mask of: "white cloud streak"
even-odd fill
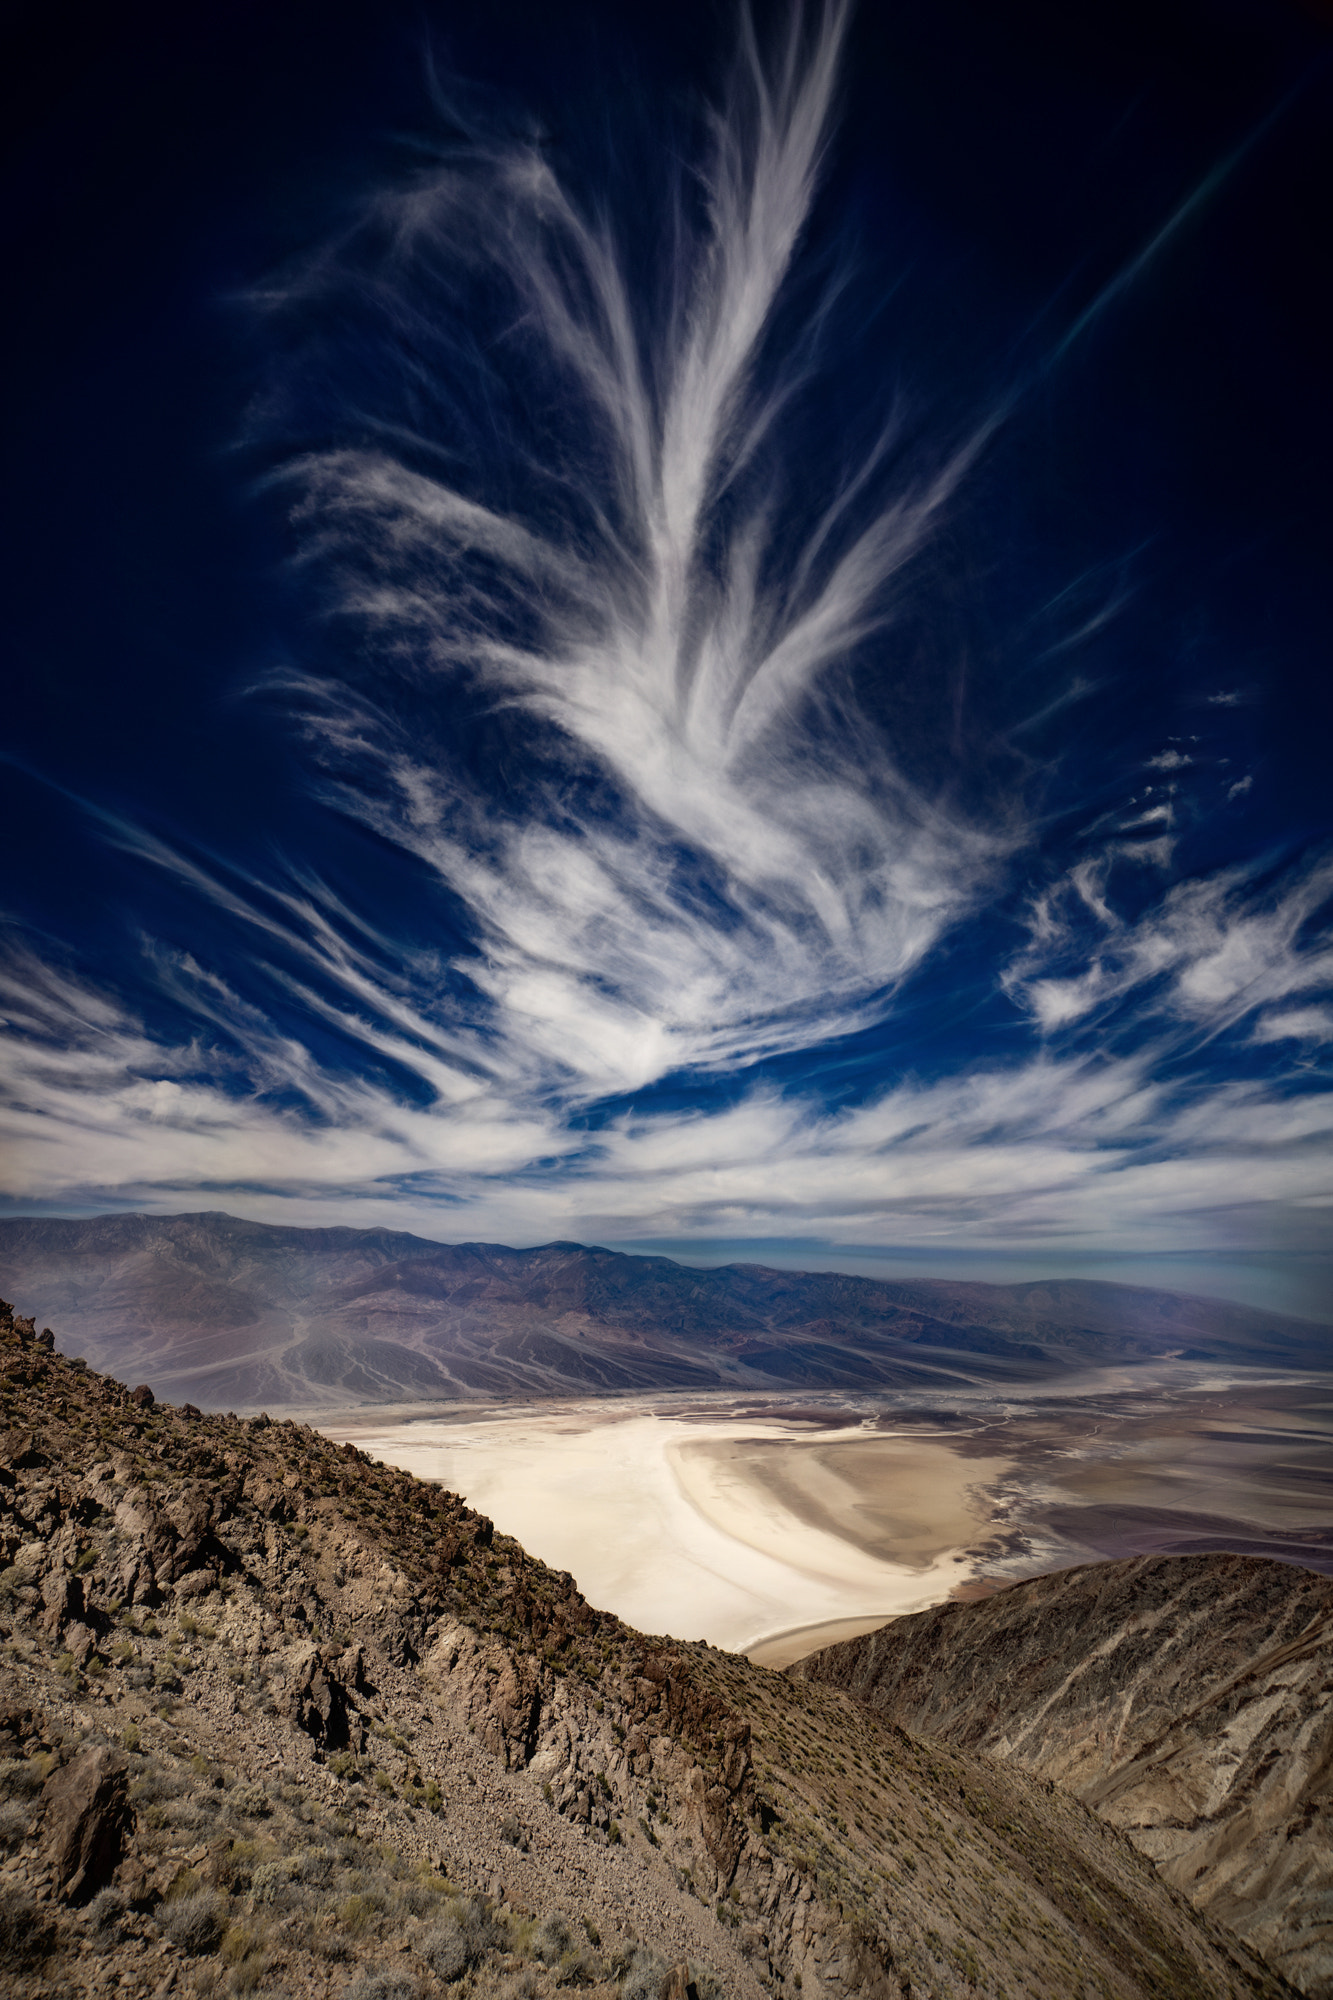
[[[1321,913],[1333,894],[1333,861],[1323,857],[1287,873],[1273,888],[1258,886],[1255,866],[1179,883],[1133,921],[1121,920],[1107,899],[1111,870],[1125,855],[1118,849],[1080,864],[1032,905],[1029,948],[1005,972],[1006,986],[1047,1032],[1105,1016],[1132,996],[1140,1006],[1213,1035],[1228,1029],[1262,1006],[1333,986],[1333,933]],[[1056,973],[1052,968],[1072,959],[1077,969]],[[1088,940],[1088,915],[1096,920],[1096,935]]]
[[[1295,1216],[1332,1202],[1333,1091],[1292,1093],[1281,1078],[1208,1087],[1163,1083],[1154,1047],[1127,1058],[1037,1055],[1018,1063],[934,1080],[904,1080],[866,1104],[840,1111],[761,1087],[727,1108],[621,1115],[595,1133],[572,1132],[559,1109],[488,1078],[417,1104],[367,1073],[321,1071],[305,1049],[184,960],[171,969],[205,1016],[212,995],[229,1034],[169,1045],[93,987],[28,959],[9,963],[0,992],[13,1028],[0,1103],[0,1189],[18,1199],[128,1203],[160,1210],[217,1203],[274,1220],[384,1222],[460,1238],[820,1235],[832,1243],[1128,1249],[1235,1244],[1240,1236],[1280,1242]],[[415,1043],[379,1038],[407,1061]],[[441,1073],[427,1054],[421,1072],[436,1081]]]
[[[827,144],[847,8],[834,0],[763,56],[747,32],[697,180],[674,191],[660,295],[648,307],[609,222],[563,187],[537,143],[474,138],[448,151],[407,191],[377,200],[360,237],[282,295],[363,291],[410,351],[431,356],[429,388],[453,413],[438,436],[382,422],[289,466],[305,560],[327,576],[356,641],[360,679],[293,672],[285,681],[339,802],[428,865],[468,913],[474,947],[454,958],[407,952],[308,876],[263,883],[198,862],[124,824],[110,836],[245,936],[233,979],[181,951],[149,947],[151,985],[187,1029],[152,1029],[109,991],[21,952],[5,966],[0,1188],[20,1202],[224,1205],[274,1219],[388,1222],[458,1238],[821,1235],[833,1242],[1167,1247],[1235,1239],[1238,1200],[1261,1238],[1329,1200],[1330,1094],[1310,1081],[1311,1050],[1329,1033],[1333,948],[1319,915],[1333,888],[1333,863],[1316,859],[1270,884],[1243,869],[1176,884],[1127,915],[1117,870],[1170,863],[1177,806],[1160,785],[1087,830],[1106,842],[1031,904],[1028,941],[1001,981],[1045,1046],[935,1079],[900,1075],[853,1109],[758,1084],[724,1108],[607,1111],[668,1076],[708,1078],[774,1052],[808,1050],[885,1015],[900,984],[995,890],[1030,831],[1011,800],[981,811],[911,776],[907,745],[857,707],[853,664],[866,640],[891,644],[896,590],[946,517],[988,428],[925,463],[892,420],[869,426],[862,456],[809,505],[802,539],[781,540],[784,428],[818,344],[818,324],[775,340]],[[495,371],[577,419],[542,455],[506,423]],[[1235,1031],[1271,1066],[1266,1081],[1186,1076],[1180,1050]],[[500,775],[449,751],[464,695],[472,713],[522,730]],[[475,283],[503,302],[494,354],[481,355],[460,297]],[[470,396],[495,426],[500,478],[460,414]],[[1166,748],[1149,767],[1178,773],[1195,760]],[[1129,1017],[1137,1030],[1121,1054],[1108,1027]],[[318,1059],[317,1028],[349,1053]]]
[[[382,197],[367,224],[383,249],[366,277],[395,328],[412,332],[427,311],[443,374],[477,372],[476,331],[449,291],[481,274],[509,303],[505,369],[580,421],[584,453],[577,467],[509,436],[497,448],[525,457],[525,503],[490,496],[478,474],[487,457],[460,421],[450,433],[305,454],[289,468],[301,536],[384,677],[403,677],[442,714],[464,686],[542,731],[515,804],[348,688],[297,676],[286,684],[350,808],[426,861],[469,908],[480,948],[470,973],[492,1002],[499,1031],[537,1051],[588,1097],[639,1088],[672,1070],[727,1066],[843,1033],[885,1009],[887,995],[977,900],[1021,830],[912,781],[885,734],[857,710],[848,668],[859,647],[893,621],[895,579],[922,553],[988,429],[933,462],[904,469],[898,422],[872,423],[858,464],[836,477],[794,549],[779,540],[774,489],[799,477],[782,459],[783,427],[816,337],[808,329],[774,362],[774,321],[807,222],[826,146],[848,7],[830,0],[808,21],[795,9],[775,51],[762,53],[746,20],[730,95],[709,121],[700,210],[686,183],[674,190],[658,299],[647,302],[607,221],[575,202],[536,143],[472,141],[403,193]],[[466,467],[467,489],[437,469],[441,455]],[[325,259],[312,283],[337,286]]]

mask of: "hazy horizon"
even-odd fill
[[[1328,1257],[1262,1259],[1250,1253],[1206,1253],[1188,1249],[1150,1259],[1128,1252],[1118,1257],[1094,1257],[1056,1251],[937,1250],[906,1245],[850,1246],[841,1249],[814,1241],[795,1242],[772,1239],[692,1242],[674,1239],[632,1240],[596,1245],[632,1255],[663,1256],[702,1270],[740,1262],[796,1271],[829,1271],[889,1280],[938,1279],[1013,1284],[1077,1278],[1181,1292],[1333,1325],[1333,1268]],[[22,1209],[0,1206],[0,1220],[85,1220],[141,1214],[167,1219],[219,1212],[241,1220],[280,1227],[333,1227],[322,1217],[307,1221],[228,1209]],[[404,1232],[447,1245],[483,1239],[415,1229]],[[343,1227],[404,1228],[401,1218],[390,1214],[380,1220]],[[553,1238],[535,1238],[506,1245],[514,1249],[538,1248]]]

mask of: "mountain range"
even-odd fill
[[[351,1404],[601,1395],[636,1391],[942,1388],[960,1377],[1037,1380],[1093,1365],[1176,1357],[1236,1364],[1323,1365],[1330,1330],[1313,1322],[1163,1290],[1075,1279],[1004,1285],[931,1279],[902,1282],[738,1264],[709,1269],[565,1241],[524,1249],[484,1243],[447,1244],[388,1229],[292,1228],[209,1213],[0,1219],[0,1289],[20,1303],[38,1301],[90,1363],[208,1407],[337,1407]]]

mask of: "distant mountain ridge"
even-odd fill
[[[1314,1323],[1166,1291],[1080,1280],[1002,1285],[930,1279],[902,1282],[738,1264],[703,1270],[671,1260],[558,1241],[527,1250],[482,1243],[447,1244],[388,1229],[296,1228],[207,1213],[0,1219],[0,1289],[21,1307],[30,1299],[93,1364],[212,1408],[525,1398],[670,1390],[865,1389],[947,1385],[956,1370],[1034,1380],[1088,1364],[1178,1356],[1240,1364],[1317,1365],[1325,1362],[1330,1331]]]

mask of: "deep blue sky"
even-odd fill
[[[9,946],[5,1199],[18,1212],[209,1206],[291,1221],[388,1219],[439,1236],[576,1237],[817,1261],[1154,1275],[1330,1315],[1329,538],[1333,31],[1316,5],[866,5],[835,50],[810,13],[788,91],[763,110],[729,8],[499,5],[29,9],[10,62],[7,171],[18,283],[5,329],[14,412],[5,606],[15,673],[5,712]],[[759,72],[777,79],[786,15],[759,11]]]

